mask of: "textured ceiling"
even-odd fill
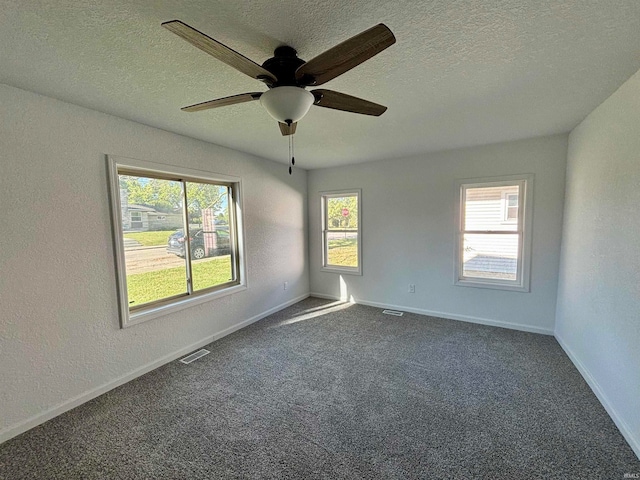
[[[516,139],[569,131],[640,68],[640,0],[577,1],[509,0],[393,0],[291,0],[177,1],[169,0],[0,0],[0,82],[150,125],[286,163],[288,142],[258,101],[196,113],[182,113],[179,107],[219,97],[267,89],[264,85],[220,63],[159,26],[164,21],[178,18],[262,64],[280,44],[292,45],[305,60],[381,21],[389,26],[398,42],[377,56],[323,86],[387,105],[390,109],[379,119],[314,107],[300,123],[295,137],[297,165],[303,168],[317,168]]]

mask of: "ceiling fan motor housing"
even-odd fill
[[[280,46],[275,49],[274,56],[263,63],[262,67],[270,72],[277,78],[277,82],[267,85],[271,88],[282,86],[298,86],[299,84],[295,77],[295,73],[298,68],[306,62],[299,58],[295,49],[288,46]]]

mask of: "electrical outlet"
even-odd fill
[[[283,289],[286,290],[287,290],[288,286],[288,282],[286,280],[283,285]]]
[[[411,293],[415,293],[415,285],[413,284],[409,284],[408,292]]]

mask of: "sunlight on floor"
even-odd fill
[[[340,300],[344,302],[348,302],[355,303],[355,301],[353,295],[349,295],[347,285],[342,275],[339,276],[340,288]]]
[[[274,327],[278,327],[292,324],[308,320],[322,316],[329,313],[333,313],[352,306],[354,304],[341,301],[337,301],[321,306],[305,310],[293,318],[285,320],[272,326]]]

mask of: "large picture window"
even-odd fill
[[[321,193],[322,213],[323,256],[322,260],[323,270],[334,271],[342,273],[361,274],[362,270],[361,240],[361,211],[360,204],[361,190],[347,190],[349,191],[327,192]]]
[[[240,179],[226,176],[214,176],[202,172],[113,157],[109,157],[114,234],[116,246],[122,325],[128,326],[201,301],[205,301],[243,288],[244,282],[239,195]]]
[[[459,285],[525,291],[529,291],[530,248],[531,242],[531,196],[533,175],[525,175],[486,179],[482,179],[458,182],[457,186],[459,203],[457,209],[459,213],[456,250],[455,283]]]

